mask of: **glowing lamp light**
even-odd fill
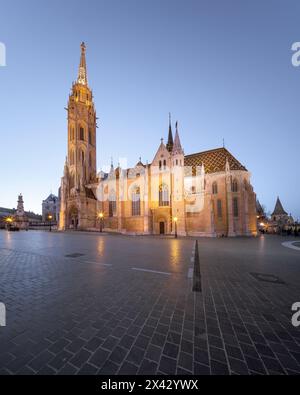
[[[173,218],[175,223],[176,222],[178,221],[178,218],[176,217]]]
[[[7,219],[6,217],[6,222],[11,223],[12,223],[13,219],[12,221],[12,218],[8,217]]]
[[[103,212],[100,212],[98,215],[98,216],[100,219],[103,218],[104,215]]]
[[[264,227],[262,226],[264,226],[266,225],[262,222],[261,221],[260,226]]]

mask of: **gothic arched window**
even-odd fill
[[[166,170],[166,160],[163,161],[164,170]]]
[[[213,194],[217,194],[218,193],[218,189],[217,182],[213,182],[212,187],[212,192]]]
[[[159,170],[161,170],[162,166],[162,161],[160,159],[159,164]]]
[[[234,197],[236,198],[233,198],[233,215],[234,217],[238,217],[239,215],[238,199],[239,198]]]
[[[159,206],[169,206],[169,189],[167,185],[163,184],[161,184],[159,188]]]
[[[112,190],[109,195],[109,216],[112,217],[116,214],[116,195],[114,190]]]
[[[79,152],[80,152],[80,156],[82,165],[84,165],[85,158],[84,153],[81,149]]]
[[[219,198],[217,201],[217,214],[219,218],[222,218],[222,202]]]
[[[93,145],[92,144],[92,132],[90,128],[88,133],[89,139],[89,144]]]
[[[238,184],[236,179],[234,179],[232,183],[232,192],[238,192]]]
[[[83,141],[84,141],[84,128],[82,127],[80,127],[79,132],[79,139]]]
[[[140,214],[140,189],[139,187],[135,187],[132,193],[132,215],[135,216],[139,216]]]

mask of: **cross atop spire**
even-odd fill
[[[171,115],[169,112],[169,126],[168,137],[168,141],[166,145],[167,150],[170,152],[172,151],[173,147],[173,139],[171,123]]]
[[[86,60],[85,55],[86,47],[84,42],[82,42],[81,45],[81,54],[79,68],[78,77],[77,82],[80,84],[87,85],[87,75],[86,64]]]

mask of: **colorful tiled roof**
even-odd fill
[[[184,166],[191,166],[193,170],[193,174],[195,171],[197,166],[204,164],[205,172],[207,173],[211,173],[225,171],[226,159],[228,159],[229,165],[231,170],[240,170],[247,171],[246,167],[241,164],[225,147],[210,150],[188,155],[185,156],[184,161]]]

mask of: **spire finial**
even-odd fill
[[[86,65],[86,61],[85,57],[86,47],[84,42],[82,42],[80,46],[81,48],[81,53],[79,69],[77,82],[84,85],[87,85],[87,74]]]

